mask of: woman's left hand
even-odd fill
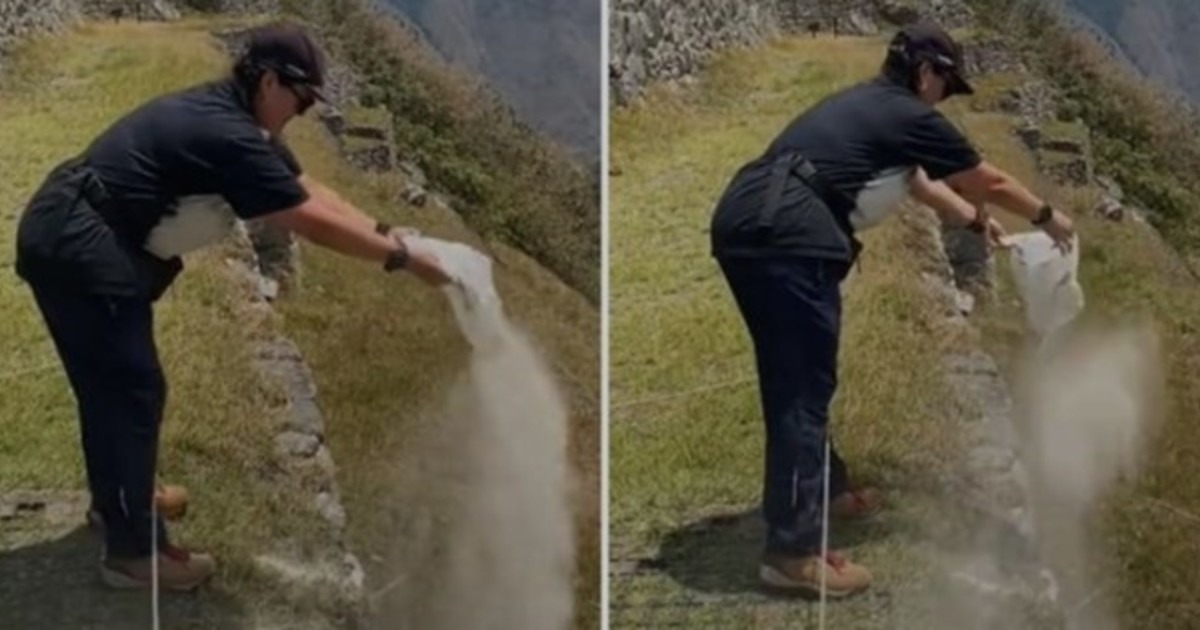
[[[986,235],[988,247],[992,249],[1006,249],[1010,247],[1007,241],[1007,232],[1001,224],[994,218],[989,217],[986,230]]]
[[[421,232],[416,228],[404,226],[397,226],[390,228],[386,235],[395,243],[400,246],[404,246],[405,244],[403,239],[416,236],[421,236]]]

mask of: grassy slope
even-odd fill
[[[388,279],[363,265],[313,248],[306,248],[302,290],[282,303],[286,330],[302,348],[316,376],[331,447],[338,465],[348,510],[352,544],[366,555],[386,556],[396,535],[405,496],[394,465],[413,447],[413,438],[438,421],[424,407],[439,397],[443,386],[464,367],[468,350],[452,322],[444,300],[412,279]],[[398,208],[391,198],[398,186],[384,177],[364,177],[331,155],[326,136],[309,128],[292,135],[292,141],[305,160],[306,168],[369,212],[398,224],[414,225],[433,236],[468,242],[488,249],[498,262],[498,285],[510,314],[536,337],[566,389],[571,407],[571,455],[579,473],[578,524],[582,535],[578,565],[579,627],[596,627],[599,608],[599,408],[598,315],[588,301],[524,255],[507,246],[479,241],[451,215],[433,213],[426,209]],[[374,587],[391,578],[386,566],[368,565]]]
[[[257,481],[269,472],[271,427],[279,420],[268,391],[250,369],[246,348],[252,335],[234,316],[239,308],[233,283],[222,272],[217,251],[190,260],[191,268],[160,306],[157,333],[166,371],[172,386],[160,460],[164,478],[190,486],[195,510],[179,531],[183,541],[213,549],[228,561],[218,589],[236,591],[248,578],[248,554],[269,538],[296,528],[299,509],[286,502],[288,485],[278,492]],[[0,104],[0,160],[5,176],[0,183],[0,207],[6,208],[0,230],[11,245],[18,210],[53,165],[80,150],[109,120],[150,95],[180,87],[219,70],[223,57],[204,37],[205,24],[190,23],[170,28],[118,26],[83,29],[69,37],[42,40],[19,50],[6,76]],[[6,333],[0,341],[0,372],[48,364],[50,369],[5,380],[0,410],[6,429],[0,439],[0,489],[78,489],[84,484],[73,399],[28,291],[11,271],[12,245],[0,254],[6,272],[0,279],[0,316]]]
[[[802,623],[812,615],[808,608],[757,604],[745,597],[753,588],[758,533],[705,533],[707,517],[753,512],[759,491],[762,441],[756,389],[748,338],[708,249],[705,230],[713,203],[731,172],[755,153],[798,111],[822,95],[865,74],[875,65],[880,44],[872,40],[793,39],[764,49],[726,54],[707,72],[700,91],[683,94],[656,92],[641,107],[616,113],[613,124],[612,157],[623,174],[612,182],[611,228],[612,232],[612,533],[615,559],[652,556],[660,545],[664,561],[680,565],[675,579],[615,581],[615,605],[639,607],[640,612],[614,615],[614,622],[643,623],[669,621],[642,607],[693,596],[696,591],[735,594],[734,598],[702,612],[693,610],[688,622],[728,625]],[[857,475],[865,481],[912,488],[929,484],[929,474],[951,451],[937,370],[940,343],[927,328],[929,309],[918,290],[920,260],[902,255],[906,233],[895,225],[869,235],[862,273],[853,275],[847,297],[841,395],[835,404],[836,434]],[[855,557],[871,564],[891,589],[914,577],[906,566],[920,564],[904,526],[908,510],[869,532],[871,539],[854,549]],[[863,622],[878,609],[878,602],[836,609],[832,627]],[[739,384],[662,400],[656,397],[732,382]],[[925,499],[907,491],[912,510],[921,511]]]
[[[872,73],[884,42],[872,39],[800,39],[720,56],[694,91],[654,91],[643,105],[614,115],[612,157],[623,174],[612,182],[612,534],[618,578],[614,579],[614,621],[628,625],[686,621],[727,626],[816,623],[811,609],[752,596],[759,533],[755,524],[731,528],[715,516],[744,515],[755,510],[760,480],[761,427],[750,352],[748,339],[717,269],[708,256],[705,230],[712,205],[731,172],[760,149],[792,115],[834,88]],[[940,345],[950,342],[924,324],[925,307],[917,278],[918,256],[904,245],[906,226],[896,221],[869,234],[862,274],[854,275],[847,291],[841,392],[834,406],[834,430],[853,467],[867,480],[886,484],[894,494],[891,508],[878,527],[846,536],[854,557],[871,565],[889,604],[868,600],[834,608],[831,626],[880,627],[879,612],[928,588],[914,525],[928,523],[929,486],[937,466],[952,457],[954,441],[935,362]],[[1193,380],[1200,295],[1147,229],[1135,224],[1105,224],[1085,215],[1094,191],[1055,188],[1035,173],[1033,161],[1011,132],[1015,121],[1003,115],[977,112],[960,102],[947,110],[993,160],[1074,212],[1085,244],[1082,273],[1092,315],[1103,316],[1154,315],[1170,347],[1172,413],[1146,481],[1117,493],[1108,535],[1114,546],[1126,627],[1184,628],[1197,614],[1187,586],[1196,580],[1195,544],[1186,539],[1188,519],[1151,506],[1150,495],[1195,513],[1200,506],[1194,486],[1180,481],[1196,474],[1195,440],[1187,440],[1187,409],[1195,409],[1200,388]],[[986,344],[1003,357],[1020,341],[1021,325],[1011,289],[1005,282],[999,300],[979,317]],[[622,578],[640,557],[668,573]],[[1010,76],[982,81],[980,99],[1012,82]]]
[[[198,255],[161,306],[158,333],[172,389],[161,459],[164,477],[191,486],[195,510],[179,530],[186,541],[217,550],[228,563],[216,590],[254,601],[253,581],[247,569],[248,554],[268,539],[301,534],[312,517],[286,488],[257,482],[270,471],[270,435],[278,416],[245,358],[249,333],[236,315],[235,286],[222,270],[218,252]],[[282,305],[284,331],[295,338],[309,357],[322,393],[332,451],[338,463],[354,541],[370,552],[371,536],[387,536],[378,519],[376,473],[387,467],[388,447],[401,443],[413,420],[404,411],[431,394],[464,364],[464,350],[440,296],[407,279],[389,278],[364,265],[306,249],[307,288]],[[0,104],[0,163],[6,176],[0,181],[1,234],[11,244],[17,210],[52,165],[77,151],[110,120],[147,97],[220,74],[226,60],[207,34],[213,21],[168,25],[93,26],[23,47],[5,76]],[[498,281],[511,311],[538,338],[562,373],[571,375],[572,455],[581,476],[579,520],[582,531],[578,585],[581,626],[598,615],[598,413],[592,405],[598,389],[597,315],[586,301],[526,258],[500,247]],[[0,436],[0,491],[35,488],[78,488],[83,484],[76,423],[65,379],[54,369],[4,381],[0,409],[6,430]],[[302,120],[291,129],[298,154],[310,173],[337,186],[370,211],[456,240],[473,239],[468,231],[445,216],[393,207],[385,180],[364,176],[345,167],[312,121]],[[1,253],[0,316],[6,334],[0,337],[0,373],[51,363],[56,359],[25,288],[11,275],[11,248]]]
[[[589,167],[515,117],[511,106],[462,68],[446,63],[425,41],[397,21],[387,18],[371,0],[284,0],[279,4],[285,13],[314,24],[321,39],[359,74],[364,104],[386,106],[391,112],[396,141],[404,159],[413,161],[425,171],[433,187],[456,198],[455,207],[479,233],[513,245],[538,260],[598,305],[600,232],[598,167],[592,160]]]

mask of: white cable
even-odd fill
[[[822,538],[821,542],[820,573],[819,630],[825,630],[826,610],[826,577],[828,561],[828,533],[829,529],[830,457],[831,453],[830,440],[827,433],[824,448],[823,479]]]
[[[152,530],[152,630],[160,630],[159,605],[158,555],[157,544],[157,529],[158,527],[156,503],[153,491],[151,496]]]

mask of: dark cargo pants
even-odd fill
[[[96,210],[104,198],[84,165],[74,160],[55,169],[27,207],[18,230],[17,272],[28,282],[66,372],[77,402],[86,470],[93,508],[104,517],[107,554],[117,557],[139,557],[151,554],[151,534],[157,527],[160,546],[168,544],[161,519],[154,523],[152,512],[159,427],[163,414],[167,388],[155,345],[152,305],[178,270],[177,262],[148,265],[124,247]]]
[[[793,258],[725,258],[719,262],[753,341],[766,434],[766,448],[763,505],[767,526],[766,552],[795,556],[819,553],[825,446],[830,404],[837,386],[837,362],[841,309],[840,282],[848,271],[849,263],[797,257]],[[846,467],[835,450],[831,450],[830,497],[834,497],[848,489]]]

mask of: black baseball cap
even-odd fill
[[[288,24],[276,24],[255,29],[249,34],[245,56],[253,62],[277,72],[284,83],[306,85],[317,98],[323,101],[327,100],[321,89],[324,84],[326,68],[326,59],[324,54],[307,32],[299,26]]]
[[[910,68],[923,61],[929,61],[934,67],[947,81],[946,98],[958,94],[970,95],[975,92],[966,80],[962,47],[943,29],[935,23],[926,21],[906,26],[894,36],[889,47],[888,62],[899,61]]]

